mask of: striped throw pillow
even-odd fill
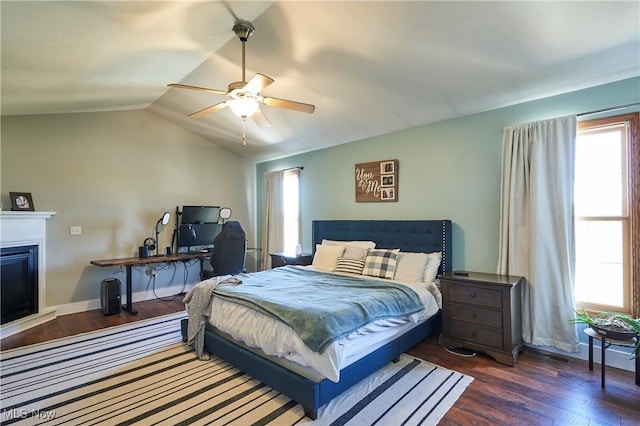
[[[333,272],[338,272],[358,274],[362,274],[362,271],[365,263],[365,259],[355,259],[340,257],[337,261],[336,265]]]
[[[374,249],[368,251],[363,270],[361,274],[388,279],[393,279],[395,274],[399,249],[395,249],[391,250],[387,249]]]

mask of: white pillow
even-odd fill
[[[317,244],[316,249],[312,263],[313,267],[319,270],[328,271],[333,271],[337,263],[338,258],[341,257],[345,249],[345,246],[329,245],[321,245]]]
[[[425,253],[399,252],[394,280],[409,282],[423,282],[428,261],[428,255]]]
[[[372,241],[342,241],[322,239],[322,245],[335,245],[353,247],[358,247],[366,249],[372,249],[376,247],[376,243]]]
[[[368,250],[363,248],[358,247],[354,247],[346,246],[342,257],[346,259],[360,260],[364,260],[366,257]]]
[[[423,282],[431,282],[435,281],[441,262],[442,258],[442,252],[434,252],[428,254],[428,261],[424,272]]]

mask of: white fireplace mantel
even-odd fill
[[[0,211],[0,246],[4,248],[34,245],[38,245],[38,313],[33,315],[10,322],[1,326],[0,331],[0,337],[4,338],[38,325],[55,318],[55,308],[46,308],[46,221],[57,212]]]

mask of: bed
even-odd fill
[[[304,369],[295,368],[292,363],[271,357],[256,349],[252,348],[209,325],[204,332],[204,350],[217,356],[301,404],[307,416],[313,419],[317,419],[318,409],[345,390],[391,361],[397,360],[400,355],[428,336],[438,331],[441,326],[441,316],[439,311],[414,326],[404,328],[401,334],[377,346],[369,353],[353,361],[339,371],[339,381],[309,373]],[[399,249],[403,252],[430,253],[437,252],[441,253],[442,259],[439,266],[438,273],[451,270],[451,222],[447,220],[402,220],[398,221],[378,220],[325,220],[312,222],[312,240],[315,256],[315,247],[325,240],[342,241],[372,241],[376,243],[376,249]],[[187,319],[182,324],[183,339],[187,338]]]

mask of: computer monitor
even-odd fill
[[[216,223],[205,223],[201,224],[181,224],[178,231],[178,251],[181,252],[212,248],[216,237],[220,232],[223,225]]]
[[[218,223],[220,208],[219,206],[183,206],[180,224],[193,224]]]

